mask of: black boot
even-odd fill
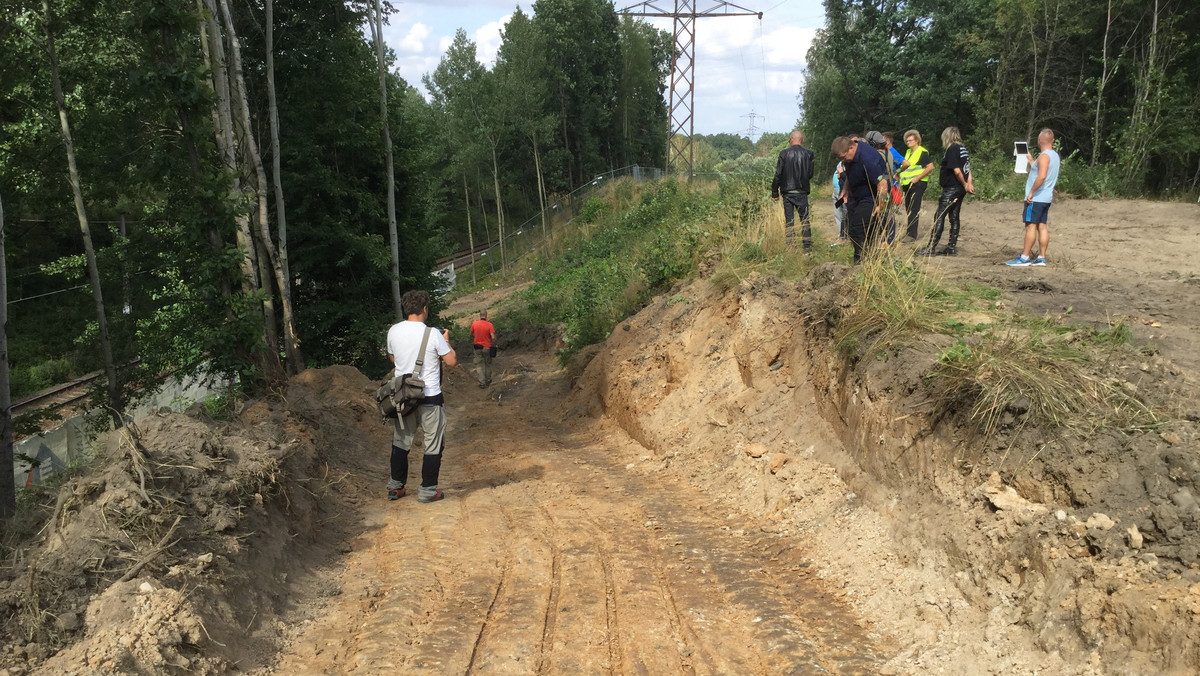
[[[935,224],[930,236],[929,244],[927,246],[917,250],[914,255],[919,256],[929,256],[934,255],[935,250],[943,231],[943,222],[940,218]]]
[[[956,246],[960,227],[960,222],[956,218],[951,218],[948,240],[947,245],[941,250],[936,253],[936,255],[943,256],[953,256],[957,255],[957,250]]]

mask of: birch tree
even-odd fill
[[[0,522],[7,520],[15,513],[15,480],[13,471],[14,459],[13,449],[14,445],[11,409],[11,398],[7,334],[7,276],[3,201],[0,195]]]
[[[219,0],[226,33],[228,37],[232,69],[232,82],[238,103],[239,118],[241,125],[241,145],[256,177],[255,190],[259,244],[266,254],[279,293],[286,353],[288,362],[294,374],[303,368],[298,349],[299,343],[296,333],[288,282],[269,230],[266,190],[266,175],[253,131],[243,70],[240,44],[227,0]]]
[[[291,278],[288,264],[287,225],[285,203],[282,186],[279,132],[279,120],[275,86],[273,0],[265,0],[265,11],[266,69],[272,160],[272,173],[277,225],[278,261],[281,272],[280,293],[286,308],[290,308],[292,304]],[[289,366],[295,374],[305,369],[299,339],[295,334],[295,325],[294,318],[285,318],[285,327],[290,328],[290,334],[285,331],[285,336]]]
[[[83,241],[97,320],[101,354],[106,374],[109,412],[115,426],[119,428],[123,426],[123,402],[110,340],[100,276],[86,208],[84,201],[71,128],[68,117],[55,48],[52,14],[49,0],[44,0],[42,4],[46,35],[46,50],[49,62],[52,86],[68,165],[69,181]]]
[[[396,211],[395,180],[394,162],[390,129],[387,93],[387,73],[385,61],[385,53],[382,35],[383,25],[381,0],[375,0],[371,25],[376,54],[380,93],[380,104],[386,171],[388,226],[391,250],[392,295],[396,318],[404,319],[400,301],[401,297],[399,281],[400,274],[399,253],[399,238]]]

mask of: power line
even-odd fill
[[[668,6],[666,0],[648,0],[621,10],[618,15],[669,18],[673,20],[674,51],[672,57],[670,90],[668,112],[668,144],[665,169],[669,170],[673,159],[685,168],[688,176],[692,174],[694,163],[694,138],[695,52],[695,19],[709,17],[757,16],[761,22],[762,14],[728,2],[719,1],[703,9],[697,10],[697,0],[675,0],[672,7]],[[682,143],[675,143],[676,136],[682,136],[687,139]]]

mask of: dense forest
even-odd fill
[[[393,55],[378,38],[394,5],[374,0],[197,0],[9,0],[0,10],[0,256],[0,363],[0,432],[11,455],[10,400],[85,373],[103,372],[96,403],[120,425],[120,411],[167,376],[202,372],[264,391],[305,366],[347,363],[380,374],[387,363],[380,347],[386,326],[395,319],[403,290],[436,287],[435,261],[452,250],[501,237],[507,218],[527,218],[551,199],[605,171],[631,164],[662,166],[666,142],[665,80],[671,37],[641,22],[617,18],[608,0],[536,0],[530,16],[518,10],[506,26],[496,64],[485,68],[462,30],[425,83],[428,99],[394,73]]]
[[[235,3],[219,0],[197,3],[52,0],[6,3],[0,28],[5,63],[0,78],[0,193],[7,222],[9,349],[14,397],[51,384],[72,373],[102,368],[105,348],[120,368],[118,403],[163,373],[186,371],[207,360],[220,372],[268,378],[281,372],[273,355],[284,355],[283,365],[378,362],[381,328],[392,318],[392,280],[402,290],[430,285],[434,259],[469,242],[495,239],[508,216],[527,217],[551,194],[566,192],[597,173],[630,164],[661,166],[665,145],[664,77],[669,58],[669,37],[643,23],[618,19],[604,0],[538,0],[530,17],[518,10],[506,26],[496,65],[485,69],[462,30],[426,82],[429,101],[390,70],[391,55],[376,53],[376,5],[340,0]],[[395,225],[398,268],[389,261],[390,222]],[[93,299],[88,276],[93,257],[101,288]],[[297,336],[295,355],[289,355],[289,331]]]
[[[974,157],[1010,157],[1014,140],[1034,140],[1041,127],[1055,129],[1066,158],[1087,169],[1094,194],[1168,195],[1200,188],[1200,138],[1193,131],[1200,114],[1200,24],[1200,8],[1190,0],[825,0],[826,23],[807,54],[807,72],[801,95],[801,119],[814,148],[827,149],[834,136],[863,129],[919,130],[932,151],[943,128],[954,124],[961,129]],[[832,165],[828,152],[817,152],[819,159]]]

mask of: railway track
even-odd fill
[[[88,386],[94,381],[103,376],[101,372],[96,372],[63,384],[57,385],[51,388],[14,402],[11,409],[11,414],[15,416],[35,410],[47,408],[60,408],[78,402],[87,396]]]

